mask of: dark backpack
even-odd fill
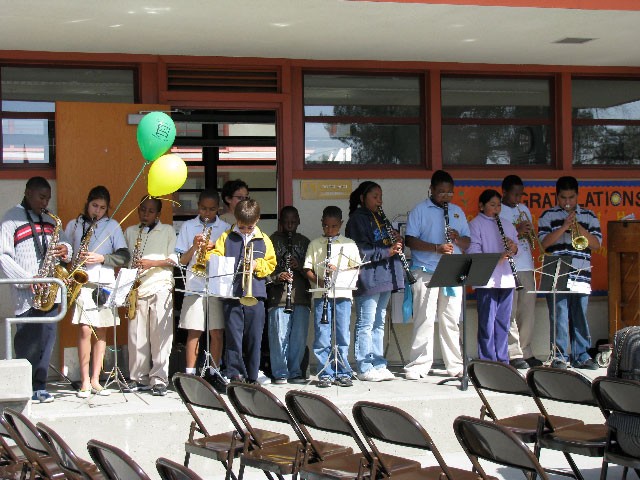
[[[609,365],[607,371],[607,376],[625,379],[640,380],[640,326],[630,326],[621,329],[615,333],[613,348]]]

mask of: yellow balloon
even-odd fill
[[[169,194],[174,192],[184,185],[187,178],[188,169],[185,163],[177,154],[166,154],[155,160],[151,165],[148,175],[148,191],[149,195],[156,197]]]

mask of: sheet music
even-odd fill
[[[234,298],[233,293],[233,282],[235,275],[235,271],[234,267],[235,261],[235,257],[225,257],[217,255],[211,255],[207,264],[208,280],[208,290],[211,294],[225,298]]]
[[[128,296],[137,276],[137,269],[125,268],[121,268],[116,279],[115,285],[109,296],[105,305],[109,307],[115,306],[120,307],[125,305]]]

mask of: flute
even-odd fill
[[[505,251],[508,255],[507,257],[515,282],[516,287],[514,288],[517,290],[523,289],[523,286],[520,282],[518,275],[517,269],[507,241],[499,215],[496,215],[495,218],[499,231],[503,241]]]
[[[322,315],[320,323],[323,324],[329,324],[328,316],[329,294],[329,289],[331,286],[331,277],[332,273],[329,267],[329,262],[331,257],[331,253],[332,237],[327,237],[327,252],[325,262],[325,268],[323,280],[324,280],[324,287],[323,300]]]
[[[410,285],[414,284],[417,280],[411,272],[410,267],[403,250],[401,250],[398,254],[404,270],[407,277],[407,281]],[[392,226],[390,222],[386,216],[381,206],[378,206],[378,213],[382,220],[385,225],[386,230],[389,237],[392,242],[394,241],[395,233]]]

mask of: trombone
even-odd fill
[[[532,227],[526,235],[525,233],[525,238],[529,245],[532,252],[534,251],[537,246],[540,253],[537,259],[541,264],[545,258],[543,257],[547,254],[540,240],[533,230]],[[516,208],[518,212],[518,216],[517,223],[521,223],[526,222],[532,225],[532,221],[526,214],[526,213],[519,208],[519,204],[516,204]]]
[[[577,220],[577,216],[574,216],[574,219],[570,227],[571,241],[572,247],[576,250],[581,251],[586,249],[589,245],[587,237],[580,234]],[[569,213],[571,213],[569,209],[569,204],[564,209]]]
[[[240,303],[245,306],[255,306],[258,302],[257,298],[252,296],[253,265],[253,242],[250,241],[245,247],[241,273],[242,277],[242,287],[243,295],[240,299]]]

